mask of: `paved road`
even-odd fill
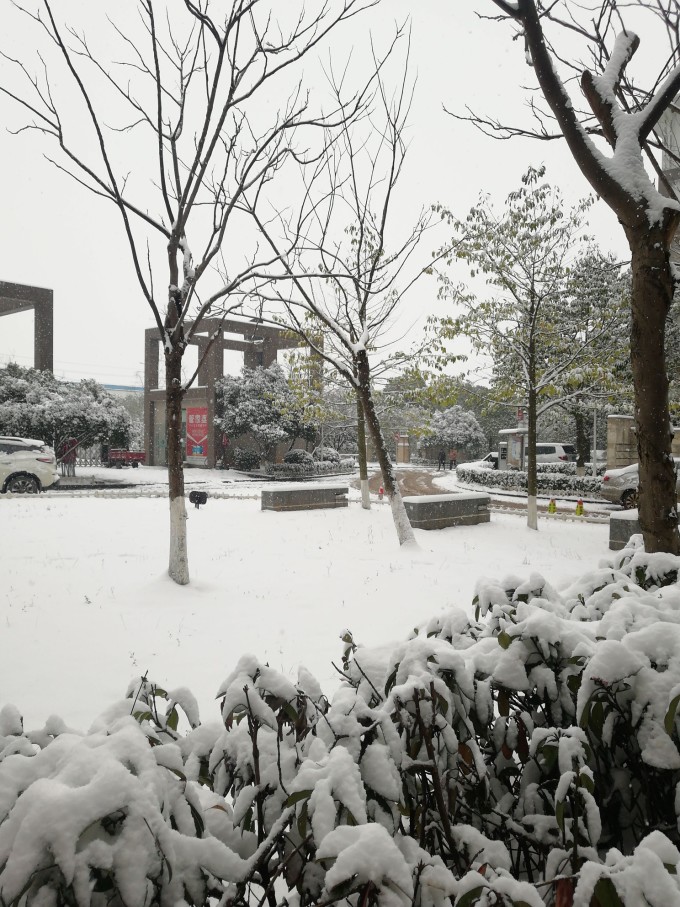
[[[445,493],[450,490],[435,484],[437,473],[431,471],[410,469],[408,470],[395,470],[395,474],[402,496],[416,495],[437,494]],[[377,494],[382,482],[381,472],[369,472],[369,488],[371,492]],[[351,483],[354,488],[360,489],[360,483],[358,479],[354,479]]]

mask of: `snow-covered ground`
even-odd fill
[[[494,514],[490,524],[428,532],[416,530],[419,552],[399,550],[388,504],[375,502],[371,511],[362,511],[355,492],[348,508],[294,513],[261,512],[257,483],[224,482],[225,473],[198,473],[195,479],[234,493],[232,498],[211,499],[201,510],[189,507],[190,586],[180,588],[167,578],[168,504],[162,496],[113,499],[56,492],[38,497],[0,498],[3,580],[0,590],[0,705],[12,702],[24,713],[27,727],[36,727],[54,712],[76,728],[87,729],[102,709],[125,692],[129,679],[146,671],[157,683],[188,686],[198,698],[203,718],[216,717],[215,693],[242,653],[251,652],[294,677],[301,662],[316,675],[328,695],[334,691],[337,676],[330,662],[340,663],[342,629],[351,629],[357,642],[372,646],[403,638],[414,626],[455,605],[469,610],[477,578],[541,573],[556,586],[594,568],[608,553],[608,526],[541,519],[539,533],[529,531],[522,516]],[[125,481],[156,480],[150,470],[126,470]],[[456,480],[446,475],[444,487]]]

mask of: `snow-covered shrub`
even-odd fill
[[[318,461],[335,463],[339,464],[341,458],[339,453],[335,448],[324,446],[320,446],[314,449],[313,454],[314,459]]]
[[[308,476],[347,474],[352,472],[354,468],[352,464],[345,464],[328,461],[314,461],[312,465],[292,463],[270,464],[266,464],[264,468],[266,474],[282,478],[300,478]]]
[[[311,453],[303,449],[294,449],[289,451],[284,456],[282,461],[286,464],[297,464],[309,466],[314,466],[314,459]]]
[[[250,449],[238,447],[233,447],[232,456],[233,465],[236,469],[246,471],[259,469],[260,465],[260,457],[259,453]]]
[[[680,902],[680,620],[679,557],[644,553],[639,536],[611,561],[558,592],[539,574],[478,582],[474,617],[457,608],[438,615],[397,646],[371,649],[358,645],[349,631],[343,633],[342,682],[330,702],[303,667],[295,682],[252,656],[243,656],[219,688],[220,720],[201,724],[196,703],[186,689],[163,691],[143,678],[130,685],[127,698],[108,709],[84,735],[53,718],[41,731],[25,732],[18,710],[8,706],[0,712],[0,905],[27,905],[248,904],[285,902],[301,907],[344,902],[353,907],[520,907],[559,904],[667,907]]]
[[[570,462],[538,463],[536,464],[537,473],[555,473],[576,476],[577,463],[572,461]],[[597,471],[597,475],[603,475],[606,470],[606,463],[598,464]],[[592,463],[587,463],[585,467],[587,475],[592,476]]]
[[[490,488],[527,491],[527,472],[515,470],[498,470],[485,468],[480,465],[468,466],[464,464],[457,467],[457,477],[460,482],[481,485]],[[573,495],[593,495],[599,493],[601,483],[599,477],[569,475],[552,471],[548,472],[539,471],[537,475],[537,492],[554,493],[561,493]],[[543,464],[552,466],[557,464]]]

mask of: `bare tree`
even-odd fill
[[[338,28],[377,0],[327,0],[310,11],[298,0],[276,10],[268,0],[232,0],[221,17],[211,17],[209,0],[184,0],[178,4],[137,0],[138,20],[132,30],[128,15],[124,28],[101,14],[117,52],[104,58],[91,37],[57,21],[51,0],[42,0],[36,13],[14,4],[38,30],[36,75],[25,61],[2,54],[11,71],[0,89],[32,119],[19,131],[30,130],[46,143],[50,160],[93,194],[117,206],[139,286],[161,336],[165,361],[166,415],[170,510],[169,576],[182,585],[189,581],[186,535],[181,419],[182,399],[199,372],[183,378],[183,357],[205,315],[225,315],[240,309],[244,294],[254,291],[272,255],[260,254],[255,236],[248,246],[242,205],[246,196],[262,204],[272,193],[287,165],[318,162],[332,136],[329,131],[362,108],[359,98],[325,113],[315,110],[299,79],[302,62]],[[67,82],[73,94],[64,95]]]
[[[631,352],[640,476],[640,519],[646,550],[680,553],[674,467],[671,455],[671,429],[664,343],[666,321],[676,285],[670,259],[670,245],[680,219],[680,206],[661,168],[659,153],[664,144],[660,128],[662,116],[669,111],[680,88],[679,0],[650,3],[638,0],[623,5],[613,0],[599,0],[591,4],[546,3],[536,0],[490,0],[502,13],[494,18],[510,20],[518,29],[548,111],[532,98],[533,125],[528,128],[504,124],[472,114],[467,117],[486,132],[502,139],[522,134],[544,139],[562,136],[586,179],[617,215],[630,246],[632,263],[631,325]],[[666,51],[658,53],[659,72],[648,87],[642,89],[629,74],[630,63],[641,41],[631,29],[637,23],[654,26],[655,49],[666,42]],[[576,78],[589,109],[585,109],[567,83]],[[579,41],[587,56],[584,63],[574,54],[573,41]],[[660,181],[662,191],[657,190],[647,166]]]
[[[390,95],[382,72],[389,54],[381,60],[374,59],[376,74],[374,103],[361,124],[346,124],[332,154],[310,173],[302,174],[305,185],[304,200],[295,217],[281,223],[287,242],[280,243],[252,207],[259,228],[267,238],[282,267],[276,276],[290,281],[278,280],[268,300],[282,305],[287,323],[324,359],[333,365],[356,391],[359,431],[364,419],[379,462],[385,491],[389,498],[400,544],[415,542],[398,487],[373,394],[375,380],[404,360],[402,354],[390,352],[389,330],[393,329],[398,307],[419,276],[432,266],[431,258],[423,265],[416,265],[414,255],[431,223],[431,212],[422,209],[412,229],[400,234],[395,207],[396,191],[406,155],[404,132],[413,94],[405,65],[396,91]],[[310,312],[325,328],[323,345],[316,343],[306,327],[305,318]],[[318,185],[325,185],[325,191],[319,194]],[[395,42],[403,35],[398,29]]]

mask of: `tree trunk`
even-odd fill
[[[659,228],[650,230],[648,223],[637,229],[625,228],[632,255],[632,293],[631,362],[634,386],[635,414],[639,470],[639,519],[646,552],[680,553],[674,463],[672,457],[665,350],[665,326],[674,291],[667,241]]]
[[[409,544],[416,546],[415,537],[407,515],[395,477],[392,465],[375,408],[372,396],[370,377],[370,367],[366,351],[362,350],[356,356],[356,372],[359,382],[357,391],[359,395],[365,419],[377,454],[382,476],[384,488],[390,502],[394,521],[400,545]]]
[[[358,391],[356,397],[357,425],[357,437],[359,466],[362,509],[370,509],[370,498],[368,478],[365,421],[361,401]]]
[[[586,412],[581,409],[577,409],[573,411],[575,427],[576,441],[577,459],[576,464],[578,468],[584,467],[590,456],[590,444],[589,429],[590,427]]]
[[[535,342],[532,334],[529,349],[529,370],[527,438],[527,523],[528,529],[538,530],[537,511],[537,481],[536,458],[537,423],[536,375],[535,354]]]
[[[166,374],[166,417],[170,518],[169,576],[178,584],[185,585],[189,583],[189,576],[187,542],[187,517],[184,490],[183,458],[182,413],[183,392],[181,377],[182,355],[180,349],[174,348],[165,356]]]

